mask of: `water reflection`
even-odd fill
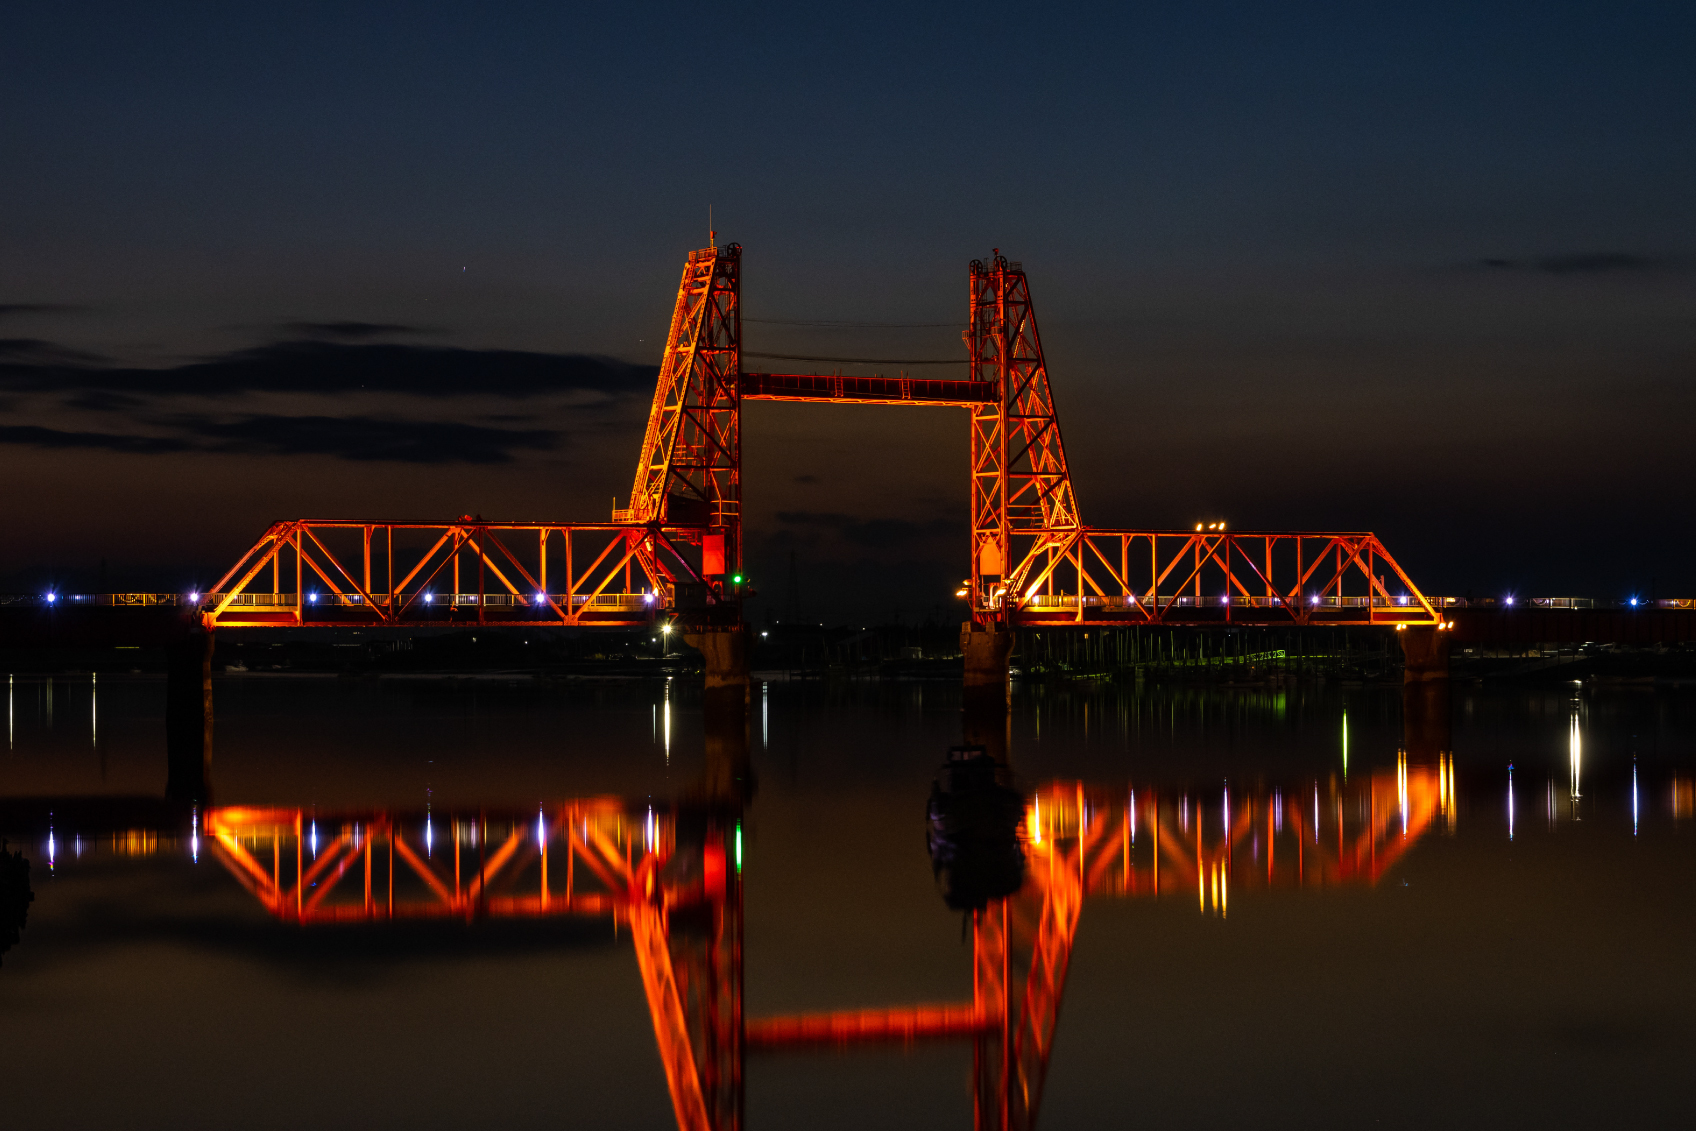
[[[34,899],[29,877],[30,865],[21,852],[9,850],[7,841],[0,837],[0,958],[19,941],[21,933],[26,926],[29,906]]]
[[[273,917],[303,927],[434,919],[602,917],[631,940],[679,1126],[728,1128],[740,1125],[745,1052],[921,1039],[968,1041],[974,1050],[974,1102],[980,1126],[1031,1125],[1039,1110],[1074,941],[1089,900],[1195,898],[1201,914],[1226,918],[1234,895],[1377,882],[1454,805],[1449,767],[1396,766],[1354,779],[1311,782],[1314,809],[1287,800],[1308,790],[1222,785],[1211,791],[1176,790],[1145,782],[1114,786],[1058,779],[1019,795],[1006,789],[1004,768],[967,749],[933,793],[930,827],[947,846],[945,899],[968,910],[973,993],[970,1000],[743,1019],[741,808],[635,802],[605,797],[557,800],[533,809],[315,811],[304,807],[222,806],[191,812],[187,838],[163,826],[116,828],[105,841],[114,857],[149,857],[186,840],[197,859],[202,828],[212,858]],[[996,876],[1000,892],[960,876]],[[443,856],[433,856],[439,817],[445,837]],[[54,860],[57,833],[49,832],[47,856]]]
[[[1356,711],[1352,773],[1340,773],[1333,716],[1311,741],[1309,772],[1245,773],[1235,764],[1214,770],[1203,789],[1161,777],[1044,777],[1014,792],[1005,813],[986,788],[981,811],[932,803],[926,813],[941,901],[964,912],[969,947],[956,953],[962,988],[955,1000],[871,1002],[864,1008],[743,1017],[743,800],[707,791],[692,801],[588,796],[501,806],[438,805],[427,791],[419,807],[224,806],[188,812],[186,822],[129,822],[93,835],[73,810],[60,807],[43,845],[50,868],[84,866],[55,856],[62,840],[92,858],[198,857],[202,831],[211,863],[280,923],[368,938],[403,922],[599,918],[633,955],[677,1123],[685,1127],[739,1127],[749,1055],[876,1042],[946,1041],[972,1050],[971,1088],[977,1126],[1030,1126],[1040,1112],[1075,943],[1108,901],[1163,901],[1162,915],[1213,934],[1284,892],[1378,885],[1435,831],[1455,832],[1461,819],[1454,757],[1444,752],[1428,763],[1373,736],[1368,712]],[[1549,815],[1577,818],[1583,762],[1581,721],[1556,699],[1529,764],[1549,775]],[[1502,760],[1494,754],[1468,818],[1500,846]],[[1590,792],[1606,798],[1617,830],[1624,784],[1598,740],[1593,747]],[[1669,798],[1652,762],[1645,764],[1651,800],[1682,820],[1696,810],[1696,786],[1675,777]],[[971,769],[938,782],[937,793],[966,799],[974,789]],[[1515,799],[1510,767],[1505,822],[1514,836]],[[1641,810],[1635,765],[1630,800],[1634,834]],[[642,750],[638,707],[655,702],[650,692],[633,710],[634,746]],[[919,791],[908,798],[916,859]],[[991,765],[989,782],[1007,789],[1005,766]],[[959,881],[974,871],[1003,883]],[[1290,900],[1297,914],[1318,904]],[[669,741],[670,700],[662,698]],[[1080,980],[1073,999],[1091,993]]]

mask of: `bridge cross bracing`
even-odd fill
[[[491,521],[471,514],[444,521],[287,520],[275,523],[207,593],[196,598],[206,628],[418,625],[645,626],[664,616],[703,630],[739,625],[744,591],[740,406],[749,400],[964,408],[970,421],[969,572],[960,592],[979,627],[1257,624],[1443,626],[1445,619],[1372,532],[1234,531],[1217,522],[1182,531],[1091,527],[1081,519],[1025,269],[1000,254],[970,264],[969,376],[964,380],[750,372],[742,369],[741,247],[733,244],[692,251],[686,260],[629,500],[602,523]]]

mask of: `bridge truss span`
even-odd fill
[[[1442,616],[1375,536],[1366,532],[1232,531],[1219,530],[1171,531],[1083,527],[1046,533],[1034,541],[1012,576],[979,589],[981,611],[1025,625],[1084,625],[1119,626],[1211,623],[1377,626],[1438,624]]]
[[[707,599],[700,569],[703,527],[609,523],[563,524],[485,521],[469,517],[457,522],[364,522],[340,520],[297,520],[275,523],[204,598],[202,615],[210,627],[294,627],[462,625],[633,626],[649,624],[660,609],[688,603],[691,585],[700,601]]]

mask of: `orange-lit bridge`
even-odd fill
[[[970,264],[966,379],[950,380],[747,372],[743,367],[739,245],[693,251],[685,266],[628,504],[602,522],[489,521],[474,515],[445,521],[293,520],[276,522],[210,590],[192,597],[206,628],[360,625],[644,625],[674,615],[697,631],[738,626],[743,585],[741,405],[750,400],[962,408],[969,418],[970,576],[963,589],[974,624],[991,631],[1027,625],[1205,625],[1229,623],[1441,626],[1445,619],[1371,532],[1230,531],[1219,523],[1178,531],[1086,527],[1076,500],[1025,271],[1001,255]]]

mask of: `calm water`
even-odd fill
[[[1045,805],[1084,795],[1101,863],[1077,923],[1040,1126],[1568,1126],[1682,1122],[1696,1030],[1695,694],[1455,690],[1452,764],[1404,760],[1399,692],[1370,689],[1217,690],[1024,687],[1015,692],[1010,751],[1020,785]],[[672,1107],[630,935],[604,916],[303,927],[277,921],[204,837],[89,835],[56,815],[52,840],[26,838],[36,896],[25,933],[0,966],[0,1125],[7,1127],[671,1127]],[[924,801],[960,725],[958,688],[918,684],[755,685],[750,737],[759,793],[742,818],[746,1016],[971,999],[972,945],[939,893],[924,840]],[[617,794],[635,815],[687,789],[704,768],[700,693],[659,683],[362,682],[248,677],[218,683],[216,786],[219,805],[405,813],[402,832],[442,870],[453,839],[469,854],[475,814],[560,812],[569,801]],[[79,678],[11,685],[0,797],[158,793],[164,781],[162,683]],[[971,1047],[946,1043],[748,1056],[747,1127],[970,1127]],[[273,864],[269,840],[248,845],[262,872]]]

